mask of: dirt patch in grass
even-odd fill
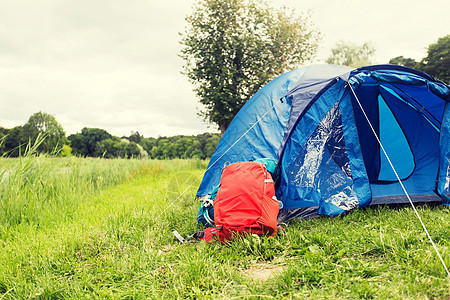
[[[275,265],[267,263],[261,263],[254,265],[244,271],[244,274],[254,280],[261,281],[265,281],[276,276],[282,272],[283,270],[283,266],[279,265]]]

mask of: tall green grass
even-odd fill
[[[3,171],[28,170],[27,176],[16,175],[9,188],[25,202],[27,194],[29,201],[45,203],[28,211],[22,207],[22,222],[10,222],[18,218],[2,219],[0,242],[0,299],[245,299],[450,299],[450,281],[411,208],[392,209],[385,207],[355,211],[346,216],[331,218],[324,217],[291,223],[284,231],[271,238],[252,236],[243,237],[226,246],[218,242],[208,243],[193,241],[180,244],[171,233],[174,229],[186,236],[198,230],[195,220],[199,203],[193,198],[207,162],[190,160],[152,161],[77,159],[58,159],[34,156],[22,160],[1,160]],[[420,206],[418,210],[446,263],[450,266],[450,210],[443,206]],[[48,177],[52,178],[54,188],[45,188],[39,193],[32,189],[22,193],[16,184],[33,185]],[[21,206],[14,204],[18,212]],[[269,272],[270,277],[260,275]],[[31,178],[29,182],[22,178]]]
[[[78,203],[77,209],[73,210],[69,202],[64,207],[57,201],[48,201],[48,209],[34,210],[37,219],[30,221],[24,221],[11,227],[3,225],[0,240],[0,298],[12,299],[109,298],[131,297],[135,295],[150,297],[154,285],[146,285],[150,280],[154,283],[153,268],[159,268],[161,253],[172,247],[173,237],[166,231],[170,228],[193,231],[197,228],[192,219],[198,204],[193,198],[196,186],[188,190],[183,196],[179,197],[191,183],[200,178],[206,166],[205,162],[194,160],[152,161],[137,161],[137,169],[134,162],[129,160],[108,161],[104,160],[62,159],[72,162],[67,168],[85,168],[85,179],[81,181],[82,188],[73,189],[71,202]],[[60,160],[46,157],[30,157],[32,165],[52,165],[51,170],[42,172],[48,175],[55,169],[60,170]],[[92,174],[107,176],[97,170],[103,170],[114,178],[121,178],[122,182],[117,184],[115,179],[108,184],[102,179],[103,185],[91,182]],[[178,197],[177,203],[162,216],[161,212]],[[51,189],[46,189],[46,195],[58,195]],[[67,186],[62,179],[54,184]],[[57,206],[59,211],[55,216],[51,213]],[[39,212],[46,215],[48,219],[39,216]],[[73,171],[67,170],[64,174],[69,174]],[[36,195],[32,200],[40,200]]]
[[[150,174],[159,172],[161,168],[159,163],[145,160],[127,160],[123,159],[109,160],[94,158],[79,158],[75,157],[59,158],[49,155],[38,155],[35,150],[39,144],[39,140],[33,145],[27,146],[23,156],[16,158],[0,158],[0,227],[12,228],[23,223],[32,224],[36,226],[45,226],[63,221],[72,218],[75,212],[89,200],[89,196],[98,191],[131,179],[141,174]]]

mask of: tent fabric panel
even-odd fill
[[[444,205],[450,205],[450,103],[446,103],[441,125],[440,138],[440,155],[439,160],[440,162],[438,179],[437,186],[437,192],[442,198]]]
[[[428,90],[440,98],[446,101],[450,101],[450,89],[445,83],[438,81],[432,77],[422,72],[412,69],[400,66],[386,65],[377,65],[375,66],[370,66],[357,69],[350,74],[349,83],[355,88],[364,83],[374,83],[385,82],[397,85],[397,84],[413,86],[426,86]]]
[[[411,73],[403,71],[398,70],[394,70],[379,70],[366,72],[362,70],[359,74],[355,75],[358,79],[365,82],[369,80],[364,77],[368,77],[376,82],[387,82],[395,84],[404,84],[418,86],[425,85],[427,84],[427,80],[421,76]]]
[[[350,67],[346,66],[338,65],[320,64],[311,66],[307,69],[305,73],[294,86],[286,95],[286,97],[290,97],[291,95],[296,93],[300,90],[304,89],[305,87],[312,86],[322,85],[324,82],[328,82],[329,80],[338,76],[343,76],[343,80],[347,80],[350,73],[354,69]]]
[[[290,200],[297,198],[293,201],[289,201],[283,197],[283,203],[284,207],[289,208],[296,204],[303,206],[312,202],[319,205],[318,213],[333,216],[343,213],[359,206],[359,204],[353,186],[352,178],[348,171],[349,160],[345,151],[346,147],[344,142],[341,115],[337,102],[333,107],[324,117],[304,144],[291,153],[293,159],[285,171],[288,181],[286,192],[288,197],[291,196]],[[344,165],[339,165],[338,160]],[[294,203],[299,200],[302,203]]]
[[[283,154],[286,143],[291,137],[292,132],[297,125],[298,122],[303,118],[302,116],[309,108],[314,102],[316,98],[321,96],[319,92],[327,90],[327,87],[334,85],[334,79],[329,80],[323,81],[322,80],[320,84],[309,86],[303,89],[302,92],[291,94],[285,98],[292,104],[290,113],[290,117],[286,125],[282,140],[281,145],[278,151],[278,159],[280,160]]]
[[[330,65],[315,65],[309,67],[304,74],[294,86],[286,95],[286,99],[291,102],[292,105],[290,113],[290,117],[286,127],[281,145],[278,152],[278,158],[281,159],[282,154],[284,151],[286,141],[290,138],[291,132],[301,118],[304,113],[318,97],[320,97],[322,92],[326,90],[330,86],[337,80],[341,79],[346,82],[352,68],[346,66]]]
[[[431,124],[425,120],[420,112],[413,109],[405,103],[398,100],[394,95],[386,94],[384,99],[395,117],[409,143],[410,148],[413,153],[416,166],[414,173],[423,173],[424,176],[433,176],[436,180],[439,152],[439,134]]]
[[[370,204],[370,206],[378,205],[391,204],[409,204],[409,200],[407,196],[404,194],[402,195],[396,195],[384,196],[373,198]],[[438,202],[441,203],[442,199],[437,195],[434,192],[433,194],[417,195],[409,195],[409,197],[413,203],[434,203]]]
[[[294,137],[291,134],[290,138],[298,139],[298,144],[303,145],[318,125],[323,119],[333,105],[342,97],[343,91],[342,87],[344,86],[345,82],[341,80],[340,82],[334,83],[322,94],[320,96],[319,100],[315,101],[301,119],[292,114],[291,115],[291,119],[297,118],[296,123],[294,130],[299,127],[302,130]]]
[[[387,158],[384,151],[380,151],[380,169],[378,177],[378,181],[398,181],[391,164],[393,165],[397,174],[401,180],[405,179],[411,175],[415,167],[414,158],[407,140],[402,130],[395,117],[383,98],[381,94],[378,96],[379,114],[379,132],[379,138],[388,156]]]
[[[359,87],[355,89],[355,93],[359,101],[352,95],[351,96],[354,116],[362,153],[367,174],[370,182],[377,182],[380,168],[380,149],[378,141],[371,128],[370,123],[379,137],[379,115],[377,98],[379,93],[378,85],[372,84],[365,84],[364,87]],[[360,103],[370,122],[367,121],[366,117],[360,107],[359,103]]]
[[[294,188],[288,188],[290,185],[290,179],[287,170],[291,168],[297,154],[304,146],[309,138],[311,136],[330,109],[340,97],[341,89],[344,83],[343,81],[339,88],[333,86],[326,91],[319,100],[313,103],[311,107],[299,121],[286,143],[283,147],[284,147],[282,156],[279,161],[280,167],[280,184],[277,190],[277,197],[284,202],[284,208],[295,208],[315,206],[319,206],[319,199],[312,189],[308,199],[301,195],[309,191],[307,190],[300,191]],[[296,201],[292,203],[291,201]]]
[[[289,118],[290,104],[284,100],[281,104],[280,100],[293,86],[304,73],[307,68],[299,68],[282,75],[270,82],[256,93],[243,107],[235,117],[220,141],[211,159],[199,188],[197,192],[197,196],[209,195],[220,182],[221,172],[225,164],[241,161],[255,160],[259,158],[277,158],[277,151],[280,145],[285,127]],[[248,130],[255,124],[262,115],[267,112],[269,113],[232,147],[233,144]],[[276,103],[278,104],[272,109],[270,108]]]
[[[312,105],[300,120],[294,129],[286,145],[281,161],[281,181],[277,193],[282,198],[284,209],[302,208],[319,206],[318,213],[334,216],[358,207],[359,203],[353,183],[352,175],[348,166],[350,162],[346,151],[341,150],[347,148],[345,144],[339,101],[343,98],[345,91],[345,81],[339,80],[322,94]]]
[[[404,102],[414,109],[420,112],[426,120],[428,122],[439,132],[439,129],[445,104],[446,102],[438,97],[431,93],[414,93],[414,98],[409,95],[399,88],[399,86],[395,86],[388,84],[384,85],[380,85],[380,93],[385,96],[387,93],[392,95],[398,98],[399,100]],[[428,99],[428,101],[418,101],[413,98],[421,99]],[[435,100],[437,100],[433,106],[429,104]]]
[[[404,134],[407,139],[414,156],[415,168],[413,172],[409,177],[402,181],[408,193],[415,195],[426,195],[434,193],[439,163],[439,134],[431,124],[424,119],[420,112],[414,109],[404,102],[400,101],[393,95],[390,98],[387,94],[385,100],[401,127]],[[404,191],[398,182],[386,183],[379,182],[371,184],[373,198],[387,196],[404,195]]]
[[[320,204],[318,213],[334,216],[357,207],[358,203],[355,192],[353,188],[353,182],[344,137],[339,101],[330,111],[318,126],[317,130],[318,134],[311,136],[311,139],[316,146],[318,138],[322,138],[325,143],[322,149],[322,155],[321,160],[317,166],[316,180],[318,190],[321,195]]]
[[[347,89],[340,103],[339,107],[341,111],[341,117],[342,121],[344,138],[346,146],[346,151],[348,156],[354,187],[359,203],[359,207],[364,207],[368,206],[372,198],[368,175],[365,166],[363,157],[356,123],[353,111],[354,109],[348,88]]]
[[[395,85],[390,84],[386,87],[392,87],[394,91],[400,95],[405,101],[415,102],[421,107],[417,107],[418,110],[422,110],[422,113],[429,113],[429,118],[436,121],[435,125],[439,126],[441,122],[444,110],[444,107],[446,102],[441,98],[433,93],[430,93],[428,86],[415,86],[403,85],[399,84]]]
[[[399,65],[389,64],[379,64],[377,65],[371,65],[362,67],[355,70],[355,73],[363,71],[368,72],[366,71],[392,72],[390,73],[397,72],[406,73],[410,73],[423,78],[430,81],[437,81],[436,79],[429,75],[421,71]]]
[[[289,209],[285,209],[287,208],[280,209],[277,219],[278,223],[283,223],[293,219],[296,218],[303,220],[304,219],[314,218],[319,216],[318,211],[319,206],[312,206],[310,207],[299,208]]]
[[[289,122],[286,126],[286,130],[280,147],[278,153],[278,159],[281,165],[283,165],[283,157],[287,147],[290,146],[286,143],[297,145],[303,145],[332,106],[336,103],[337,99],[341,98],[344,92],[343,88],[346,84],[344,80],[338,80],[336,83],[335,80],[326,86],[316,98],[318,97],[321,101],[315,101],[309,100],[309,106],[311,106],[302,117],[295,115],[299,112],[293,112],[294,108],[292,108]],[[292,137],[292,132],[297,126],[303,129],[296,135]],[[291,128],[287,127],[291,126]]]

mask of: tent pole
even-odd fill
[[[372,125],[368,117],[350,83],[347,81],[347,85],[350,89],[357,102],[365,117],[374,135],[380,146],[390,165],[407,198],[413,209],[423,228],[431,243],[441,262],[449,278],[450,278],[450,273],[445,263],[434,242],[426,227],[421,218],[407,191],[402,182],[399,176],[383,146]]]

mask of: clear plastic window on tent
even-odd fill
[[[448,197],[450,197],[450,164],[448,164],[447,167],[446,177],[445,180],[444,189],[443,193]]]
[[[298,153],[296,158],[287,171],[289,175],[289,182],[292,188],[296,188],[299,197],[309,201],[314,200],[319,206],[319,213],[333,215],[337,207],[345,211],[358,207],[359,203],[354,188],[350,166],[345,144],[341,119],[341,114],[337,103],[327,114],[314,131]]]

